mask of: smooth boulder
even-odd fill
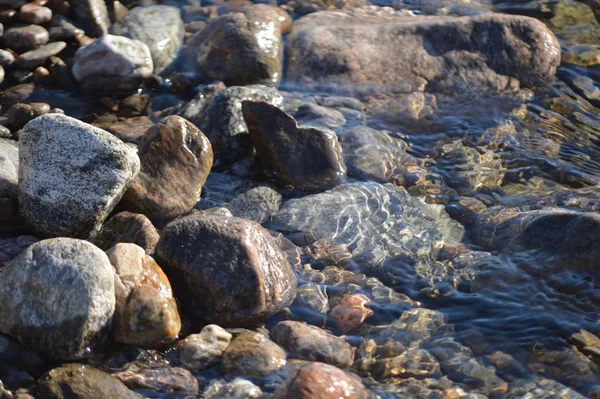
[[[366,10],[354,10],[349,12],[323,11],[314,13],[299,19],[294,24],[286,46],[287,65],[286,80],[305,87],[352,91],[361,93],[426,91],[451,93],[476,91],[491,92],[511,91],[517,88],[536,86],[552,78],[561,59],[560,46],[552,33],[542,22],[528,17],[498,14],[487,14],[471,17],[385,16]]]
[[[184,26],[180,10],[175,7],[164,5],[155,5],[143,7],[135,7],[129,11],[125,17],[114,24],[111,28],[111,33],[117,35],[141,41],[148,45],[152,58],[154,66],[154,73],[160,74],[174,62],[183,43],[184,31]]]
[[[139,147],[138,154],[141,161],[140,172],[124,196],[119,208],[133,212],[144,214],[152,220],[157,220],[163,222],[171,220],[184,213],[190,211],[199,198],[204,183],[211,169],[213,162],[212,146],[206,136],[193,124],[178,116],[173,115],[162,120],[147,131],[142,142]]]
[[[346,176],[346,167],[343,160],[341,147],[334,131],[325,128],[307,127],[299,127],[295,119],[278,108],[266,102],[250,101],[243,101],[242,110],[251,140],[260,158],[265,172],[284,185],[288,185],[307,191],[323,190],[341,183]]]
[[[278,311],[292,303],[296,293],[296,278],[286,257],[268,231],[255,222],[233,217],[193,215],[179,219],[167,225],[163,231],[155,253],[156,259],[167,274],[174,288],[176,296],[190,313],[207,321],[227,325],[253,324]]]
[[[21,215],[33,230],[44,236],[65,236],[81,238],[87,238],[98,230],[101,224],[114,208],[139,171],[139,159],[134,150],[107,132],[75,119],[61,114],[46,114],[31,121],[21,131],[19,143],[19,179],[18,196]]]
[[[30,246],[8,265],[0,276],[0,330],[39,352],[61,360],[74,360],[83,358],[89,354],[90,347],[97,343],[101,343],[107,338],[115,307],[114,271],[105,253],[90,243],[82,240],[67,238],[55,238],[41,241]]]

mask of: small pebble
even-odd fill
[[[39,25],[44,24],[52,20],[52,10],[46,7],[33,3],[29,3],[20,8],[19,15],[19,19],[24,22],[27,23]]]
[[[49,34],[47,30],[40,26],[36,25],[27,25],[25,26],[14,27],[7,30],[3,37],[4,44],[9,48],[19,53],[23,53],[37,48],[45,44],[49,41]]]

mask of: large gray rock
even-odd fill
[[[19,148],[20,161],[18,198],[22,217],[34,230],[45,236],[66,236],[87,238],[99,229],[101,224],[114,208],[139,171],[140,163],[135,151],[110,134],[100,129],[61,114],[48,114],[37,118],[27,124],[20,133]]]
[[[136,90],[140,86],[144,79],[148,78],[153,72],[153,64],[149,48],[145,43],[120,36],[110,35],[105,35],[92,43],[77,50],[74,58],[72,70],[74,77],[84,90],[103,92],[124,92]]]
[[[456,18],[413,16],[386,16],[362,10],[347,12],[324,11],[311,14],[296,21],[288,38],[286,77],[288,81],[310,87],[325,86],[338,90],[346,88],[372,93],[380,91],[397,92],[429,91],[434,92],[486,91],[495,92],[515,89],[521,86],[532,87],[552,78],[561,59],[560,46],[551,31],[540,21],[527,17],[497,14]]]
[[[136,7],[130,10],[126,16],[112,26],[111,31],[114,34],[138,40],[145,43],[149,48],[151,53],[154,66],[154,73],[159,74],[172,64],[183,44],[184,28],[180,10],[175,7],[163,5],[156,5],[144,7]]]
[[[5,139],[0,139],[0,197],[16,198],[17,194],[18,175],[19,155],[18,147],[16,141]]]
[[[87,241],[67,238],[57,238],[41,241],[30,246],[8,265],[0,276],[0,330],[40,352],[61,360],[73,360],[85,357],[89,352],[89,347],[107,337],[115,307],[114,270],[105,253]]]
[[[246,7],[242,12],[231,13],[212,20],[207,27],[196,35],[193,40],[193,44],[197,49],[198,55],[197,59],[201,71],[208,77],[225,82],[228,86],[233,85],[263,84],[273,86],[277,86],[281,78],[283,50],[282,30],[287,14],[280,9],[262,4]]]
[[[156,258],[169,278],[177,297],[190,313],[210,322],[240,325],[256,322],[292,303],[296,293],[296,278],[285,256],[267,230],[256,223],[235,217],[207,216],[195,215],[179,219],[167,225],[163,231],[155,253]]]

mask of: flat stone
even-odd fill
[[[271,331],[271,336],[274,342],[280,345],[289,352],[290,357],[306,360],[324,362],[342,368],[350,367],[353,363],[354,359],[354,349],[343,338],[337,337],[326,331],[320,328],[303,323],[294,321],[284,321],[275,325]]]
[[[0,197],[16,198],[17,196],[19,160],[19,156],[18,143],[12,140],[6,139],[0,139]]]
[[[22,21],[30,24],[41,25],[51,21],[52,19],[52,9],[33,3],[29,3],[24,5],[20,8],[18,17]]]
[[[139,159],[132,149],[107,132],[69,117],[59,114],[48,114],[37,118],[26,125],[21,132],[19,143],[20,166],[19,173],[19,204],[22,217],[34,230],[45,236],[69,236],[86,238],[98,231],[102,223],[114,208],[139,171]]]
[[[511,91],[516,87],[533,87],[552,78],[560,61],[560,47],[551,31],[540,21],[528,17],[498,14],[485,14],[478,16],[457,18],[414,16],[383,16],[367,10],[353,10],[348,12],[320,11],[296,20],[287,41],[287,63],[286,78],[289,82],[313,89],[321,88],[363,93],[428,91],[433,92],[460,92],[471,91],[488,92]]]
[[[21,54],[14,64],[15,67],[30,70],[42,65],[51,57],[57,55],[66,48],[66,42],[57,41],[45,45],[37,49]]]
[[[115,306],[114,271],[106,255],[98,248],[86,241],[67,238],[57,238],[38,242],[30,246],[8,265],[0,276],[0,330],[41,353],[63,360],[75,360],[89,355],[90,347],[105,340],[108,334]]]
[[[115,281],[116,306],[113,324],[113,337],[116,342],[139,346],[157,346],[174,341],[177,337],[181,329],[181,322],[175,299],[173,295],[169,281],[155,261],[139,246],[129,243],[119,243],[106,252],[116,272]]]
[[[151,391],[155,394],[160,393],[167,395],[172,394],[175,392],[179,395],[183,395],[196,396],[199,391],[199,385],[197,380],[188,370],[179,367],[165,366],[142,367],[134,362],[125,366],[124,370],[118,372],[112,375],[118,379],[131,389],[142,391]]]
[[[137,213],[145,214],[152,220],[163,222],[171,220],[191,210],[200,196],[203,185],[211,169],[213,161],[213,154],[211,144],[201,131],[191,123],[180,117],[173,115],[164,119],[148,130],[138,150],[138,155],[141,161],[140,172],[123,197],[119,208]]]
[[[90,241],[105,251],[119,243],[130,243],[135,244],[143,248],[146,253],[152,254],[160,237],[158,232],[152,223],[146,216],[129,212],[119,212],[103,224],[99,232]]]
[[[153,65],[150,50],[145,43],[120,36],[105,35],[92,43],[77,50],[74,58],[72,70],[74,77],[84,90],[104,92],[120,91],[124,92],[136,90],[140,86],[144,79],[148,78],[153,72]]]
[[[155,5],[143,7],[135,7],[130,10],[124,18],[114,24],[111,28],[112,34],[118,35],[141,41],[148,45],[152,56],[154,67],[154,73],[160,74],[174,62],[183,44],[184,28],[181,12],[178,8],[165,5]]]
[[[176,220],[165,227],[156,249],[156,258],[169,277],[177,297],[190,313],[210,322],[241,325],[258,321],[292,303],[296,293],[296,279],[286,257],[268,231],[256,223],[234,217],[207,216],[193,215]]]
[[[253,144],[263,165],[263,169],[280,183],[308,191],[321,190],[330,188],[342,182],[346,175],[346,169],[342,156],[342,151],[334,131],[322,128],[306,128],[298,126],[294,118],[269,103],[245,101],[242,104],[242,111]]]
[[[69,4],[76,22],[82,25],[87,35],[93,37],[100,37],[108,33],[110,22],[108,11],[104,0],[71,0]]]
[[[235,338],[229,345],[223,356],[223,360],[220,368],[223,373],[243,376],[258,377],[264,376],[282,367],[286,364],[286,355],[284,350],[264,335],[256,332],[248,331],[242,333]]]
[[[223,354],[229,345],[232,337],[232,335],[222,328],[213,324],[204,327],[200,333],[190,335],[178,344],[180,355],[180,360],[184,367],[194,372],[198,372],[207,368],[214,364]]]
[[[40,26],[36,25],[27,25],[25,26],[21,26],[13,27],[7,30],[2,38],[5,45],[9,48],[20,54],[37,48],[47,43],[49,39],[49,34],[47,30]]]

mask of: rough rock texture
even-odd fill
[[[237,398],[254,399],[258,399],[263,398],[263,394],[260,388],[247,380],[239,377],[229,382],[222,380],[215,380],[207,387],[203,393],[202,397],[206,399],[233,399]]]
[[[18,173],[19,163],[19,152],[17,142],[12,140],[4,139],[0,139],[0,197],[16,198],[17,196]]]
[[[180,359],[183,366],[194,372],[200,371],[214,364],[222,355],[231,341],[232,335],[222,328],[216,325],[212,324],[204,327],[200,333],[190,335],[178,344],[180,352]]]
[[[181,329],[181,322],[175,299],[173,295],[169,281],[160,268],[152,258],[146,254],[142,248],[134,244],[126,243],[119,243],[107,251],[107,255],[116,272],[115,281],[116,306],[113,327],[113,335],[116,342],[133,345],[144,346],[155,346],[171,342],[176,339]]]
[[[235,338],[229,345],[223,356],[223,360],[220,368],[223,373],[245,376],[256,377],[264,376],[278,369],[286,364],[286,355],[284,350],[264,335],[253,331],[244,331]]]
[[[273,105],[263,102],[243,101],[242,106],[243,117],[248,127],[251,140],[261,160],[265,172],[283,184],[309,191],[326,189],[341,183],[346,175],[346,169],[342,156],[342,151],[335,133],[328,129],[311,127],[307,128],[299,127],[293,118]]]
[[[106,3],[102,0],[70,0],[69,4],[72,10],[76,22],[82,25],[87,35],[93,37],[99,37],[107,33],[110,26],[110,22]]]
[[[213,154],[211,144],[204,134],[191,123],[178,116],[169,116],[148,130],[138,151],[141,162],[140,172],[126,192],[120,205],[121,209],[144,214],[153,220],[157,220],[162,222],[171,220],[184,213],[190,211],[200,196],[202,187],[210,171],[213,161]]]
[[[345,184],[325,192],[290,200],[283,204],[280,210],[268,227],[284,232],[309,232],[317,239],[327,239],[339,244],[347,245],[355,260],[374,270],[389,266],[393,268],[393,274],[409,272],[404,279],[415,273],[415,266],[429,263],[437,254],[434,244],[437,240],[452,243],[461,242],[464,232],[463,227],[446,214],[443,205],[426,204],[422,199],[409,195],[404,188],[396,188],[390,184],[382,185],[374,182]]]
[[[30,236],[17,236],[19,237],[4,238],[0,238],[0,266],[6,266],[15,258],[28,247],[33,244],[39,241],[36,237]],[[1,210],[1,203],[0,208]]]
[[[22,216],[34,230],[45,236],[68,236],[86,238],[99,229],[100,225],[113,209],[139,170],[139,160],[134,150],[107,132],[72,118],[59,114],[48,114],[37,118],[26,125],[20,134],[19,147],[20,164],[19,169],[19,205]]]
[[[254,322],[278,311],[293,302],[296,292],[296,278],[286,258],[268,232],[256,223],[234,217],[226,217],[193,215],[176,220],[165,227],[156,249],[156,257],[169,277],[177,297],[192,314],[211,322],[234,323],[238,324]]]
[[[124,92],[136,90],[144,80],[153,73],[153,65],[150,51],[146,43],[120,36],[104,35],[89,45],[79,48],[75,54],[72,68],[73,76],[84,90],[103,92]]]
[[[140,365],[135,362],[130,363],[125,366],[123,371],[113,374],[114,377],[118,379],[131,389],[150,392],[154,395],[160,393],[169,396],[176,392],[176,396],[193,397],[197,397],[199,389],[198,382],[191,372],[183,368],[168,366],[149,366],[142,361]]]
[[[481,91],[496,92],[537,85],[553,77],[560,60],[560,48],[554,35],[539,21],[527,17],[498,14],[456,18],[432,17],[398,17],[376,16],[361,10],[349,13],[324,11],[311,14],[296,21],[288,38],[286,78],[291,82],[311,86],[327,86],[334,89],[349,88],[372,93],[380,91],[401,92],[426,91],[434,92]]]
[[[242,159],[251,154],[253,150],[246,124],[243,118],[241,107],[241,101],[256,100],[269,102],[280,109],[283,105],[283,97],[276,89],[258,85],[243,87],[230,87],[214,95],[207,104],[199,109],[197,113],[191,115],[187,117],[207,135],[215,152],[215,159],[232,162]]]
[[[354,360],[354,349],[343,338],[337,337],[326,331],[320,328],[303,323],[294,321],[285,321],[277,324],[271,331],[271,338],[289,352],[289,356],[305,360],[324,362],[342,368],[350,367]]]
[[[273,399],[328,399],[332,398],[347,399],[365,399],[369,397],[369,393],[362,384],[358,378],[351,377],[336,367],[322,363],[311,363],[302,367],[295,373],[287,384],[278,388],[273,395]]]
[[[90,241],[103,250],[107,250],[119,243],[132,243],[137,245],[144,249],[148,254],[152,254],[160,237],[158,232],[152,223],[146,216],[129,212],[119,212],[111,218],[102,226],[100,230]]]
[[[184,27],[180,10],[175,7],[163,5],[155,5],[144,7],[136,7],[130,10],[124,18],[114,24],[110,30],[113,34],[135,39],[145,43],[149,48],[151,53],[154,66],[154,73],[159,74],[171,65],[176,58],[183,43]]]
[[[230,210],[233,215],[238,217],[255,221],[261,223],[270,219],[279,209],[282,197],[278,191],[268,186],[260,186],[251,189],[239,195],[226,205],[226,208]]]
[[[35,397],[42,397],[50,399],[104,399],[108,398],[131,399],[139,399],[138,395],[131,391],[121,382],[116,378],[109,375],[97,369],[81,364],[68,364],[54,369],[50,371],[39,380],[34,389]]]
[[[115,307],[114,271],[106,255],[100,249],[85,241],[67,238],[57,238],[38,242],[29,247],[7,266],[0,276],[0,330],[40,352],[62,360],[74,360],[88,355],[89,346],[106,338]]]
[[[210,78],[223,81],[227,86],[236,85],[261,84],[277,86],[281,78],[283,50],[282,33],[282,22],[286,21],[280,10],[266,5],[260,4],[247,7],[241,12],[237,12],[222,16],[211,21],[208,26],[196,35],[193,40],[198,52],[197,60],[201,71]]]

